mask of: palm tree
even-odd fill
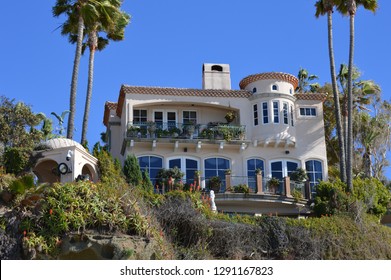
[[[354,50],[355,28],[355,17],[358,6],[362,6],[366,9],[375,12],[378,6],[377,4],[377,0],[342,0],[341,3],[338,3],[337,8],[342,14],[349,14],[350,22],[349,58],[348,69],[348,94],[347,98],[348,110],[348,124],[347,131],[348,129],[347,148],[347,158],[346,162],[347,170],[347,186],[350,192],[353,188],[352,159],[353,161],[353,96],[353,87],[352,80],[353,70]]]
[[[83,120],[81,140],[82,145],[87,143],[87,132],[91,99],[92,95],[93,81],[94,63],[95,51],[97,50],[102,51],[108,44],[110,39],[114,41],[119,41],[124,39],[124,34],[125,28],[129,22],[130,16],[126,13],[121,11],[118,7],[114,6],[110,9],[106,9],[112,19],[113,24],[109,26],[105,26],[99,22],[95,23],[91,28],[87,27],[88,32],[88,36],[87,43],[90,53],[89,58],[88,79],[86,99]],[[106,32],[108,39],[98,36],[98,32]]]
[[[77,84],[80,60],[82,51],[82,45],[84,29],[84,25],[97,21],[100,15],[97,8],[107,1],[103,0],[56,0],[56,4],[52,9],[53,16],[58,17],[62,15],[68,16],[65,22],[62,26],[62,35],[67,35],[69,32],[68,28],[77,25],[77,40],[75,56],[73,66],[70,95],[70,113],[68,121],[67,134],[67,138],[73,139],[74,124],[76,109],[76,104]]]
[[[319,78],[318,77],[318,76],[312,74],[308,74],[310,73],[305,69],[301,68],[300,69],[298,73],[298,87],[296,88],[296,92],[314,92],[321,87],[320,86],[318,83],[309,83],[312,81]]]
[[[331,76],[333,96],[334,98],[334,110],[336,121],[336,127],[338,140],[339,152],[339,158],[340,176],[342,182],[346,182],[346,168],[345,147],[345,143],[342,130],[341,115],[339,96],[336,77],[335,64],[333,42],[333,35],[332,20],[333,6],[340,2],[337,0],[320,0],[315,3],[316,9],[316,13],[315,15],[317,18],[321,15],[327,14],[328,32],[328,42],[330,70]]]

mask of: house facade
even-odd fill
[[[215,176],[220,177],[223,183],[220,192],[216,197],[217,208],[222,200],[230,201],[227,187],[243,184],[250,186],[251,193],[270,196],[272,200],[277,195],[289,196],[285,179],[298,168],[306,169],[309,179],[310,192],[319,181],[327,179],[327,163],[323,116],[323,105],[326,95],[321,93],[294,93],[299,81],[291,74],[273,72],[250,75],[241,80],[239,89],[231,89],[230,68],[228,64],[206,64],[202,67],[202,89],[146,87],[122,85],[117,102],[106,102],[103,121],[107,129],[109,149],[113,156],[123,162],[129,154],[133,154],[138,158],[141,168],[148,171],[153,183],[160,169],[178,167],[185,174],[183,180],[187,182],[193,182],[198,170],[201,175],[200,182],[201,188],[207,188],[209,179]],[[276,178],[282,183],[273,191],[269,190],[267,182],[271,178]],[[260,177],[256,175],[260,169],[262,172]],[[261,177],[262,183],[257,182]]]

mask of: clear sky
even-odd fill
[[[201,88],[201,71],[203,63],[228,63],[231,67],[232,88],[237,89],[240,80],[250,74],[273,71],[290,73],[296,76],[300,67],[308,69],[310,73],[318,75],[321,85],[330,80],[327,43],[327,17],[315,18],[314,0],[281,0],[277,1],[243,0],[125,0],[122,8],[132,16],[132,23],[127,27],[125,41],[111,44],[102,52],[96,54],[94,85],[88,133],[88,140],[91,146],[99,140],[100,134],[106,128],[102,125],[104,101],[117,101],[121,85]],[[65,18],[53,18],[51,10],[56,0],[25,1],[5,1],[1,7],[0,28],[2,37],[0,47],[0,94],[31,105],[34,112],[42,112],[49,116],[52,111],[59,113],[69,108],[69,95],[75,46],[69,44],[66,37],[62,37],[58,28]],[[360,8],[356,17],[355,65],[361,70],[363,79],[372,79],[381,86],[383,99],[391,100],[391,31],[391,0],[378,0],[379,8],[375,15]],[[348,62],[349,19],[334,12],[334,44],[337,65]],[[81,62],[77,95],[76,128],[74,140],[80,141],[86,90],[88,57],[87,52]],[[391,168],[386,176],[391,179]]]

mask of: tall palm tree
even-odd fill
[[[316,11],[315,15],[317,18],[321,15],[327,14],[328,34],[328,42],[329,58],[332,87],[334,102],[334,110],[336,121],[336,126],[338,142],[339,150],[339,158],[340,176],[342,182],[346,182],[346,168],[345,147],[345,143],[342,130],[341,113],[339,98],[339,94],[338,90],[335,66],[334,52],[333,43],[333,35],[332,18],[333,8],[335,4],[339,4],[339,0],[320,0],[315,3]]]
[[[77,25],[77,41],[72,74],[70,97],[70,114],[68,119],[67,138],[73,138],[75,116],[76,110],[76,104],[77,84],[80,60],[81,57],[84,28],[85,24],[97,21],[100,15],[97,7],[101,6],[106,0],[56,0],[56,4],[52,9],[53,16],[58,17],[62,15],[68,16],[65,22],[62,26],[62,35],[67,35],[68,33],[67,28],[74,25]]]
[[[349,44],[349,52],[348,75],[348,93],[347,97],[348,111],[348,124],[347,131],[348,129],[347,148],[347,157],[346,161],[347,171],[347,186],[350,192],[353,188],[353,173],[352,171],[353,167],[352,163],[353,157],[353,96],[353,84],[352,80],[353,72],[354,48],[355,30],[355,18],[357,7],[362,6],[366,9],[373,12],[377,11],[377,0],[342,0],[337,6],[338,11],[339,11],[343,14],[348,14],[350,19]]]
[[[100,51],[104,49],[109,43],[109,39],[115,41],[120,41],[124,39],[124,32],[126,27],[130,20],[130,16],[126,13],[120,10],[120,6],[116,7],[114,4],[110,9],[106,9],[107,13],[112,19],[113,24],[106,26],[99,22],[96,23],[90,28],[87,27],[88,33],[87,45],[90,51],[89,60],[87,92],[86,97],[85,108],[84,112],[82,129],[81,142],[85,146],[87,143],[87,134],[89,115],[93,84],[94,62],[95,52],[96,50]],[[107,32],[107,39],[99,36],[98,35],[99,32]]]

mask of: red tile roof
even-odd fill
[[[299,100],[314,100],[325,101],[327,96],[327,93],[298,93],[293,96],[295,97]]]
[[[126,94],[148,94],[155,95],[178,96],[206,97],[227,98],[248,98],[252,95],[249,91],[243,90],[233,90],[211,89],[200,89],[178,88],[149,87],[121,85],[121,87],[117,110],[117,115],[121,117],[123,104]]]
[[[286,73],[276,72],[268,72],[266,73],[262,73],[258,74],[250,75],[241,80],[239,84],[240,88],[243,89],[249,84],[256,81],[261,80],[280,80],[291,83],[293,85],[294,89],[296,89],[298,85],[298,79],[294,76],[290,74]]]
[[[111,102],[107,101],[106,103],[105,101],[104,115],[103,122],[105,126],[107,126],[110,116],[110,110],[117,110],[117,108],[118,104],[115,102]]]

